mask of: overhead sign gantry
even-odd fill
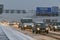
[[[3,12],[3,4],[0,4],[0,14],[4,13]]]

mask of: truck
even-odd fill
[[[20,26],[21,26],[21,30],[29,29],[33,29],[31,28],[34,27],[34,23],[32,18],[23,18],[19,21],[21,21]]]

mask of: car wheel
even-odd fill
[[[49,32],[47,29],[46,31],[47,35]]]
[[[25,30],[25,28],[22,29]]]
[[[34,31],[33,29],[32,33],[36,32]]]
[[[20,26],[17,27],[20,28]]]
[[[57,31],[55,29],[52,31]]]
[[[22,26],[21,29],[22,30],[23,30]]]
[[[21,27],[21,30],[25,30],[25,28]]]
[[[41,33],[39,30],[39,35]]]
[[[36,35],[38,33],[36,30]]]

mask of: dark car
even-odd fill
[[[57,23],[54,23],[53,27],[53,31],[57,31],[60,30],[60,22],[55,22]]]
[[[38,34],[36,33],[44,32],[49,33],[49,29],[48,26],[44,25],[46,24],[42,22],[43,23],[35,23],[35,28],[34,26],[32,30],[34,30],[31,32]]]

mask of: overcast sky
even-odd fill
[[[34,8],[41,6],[39,7],[43,6],[41,7],[48,6],[59,6],[60,8],[60,0],[0,0],[0,4],[4,4],[5,9],[36,9]]]

